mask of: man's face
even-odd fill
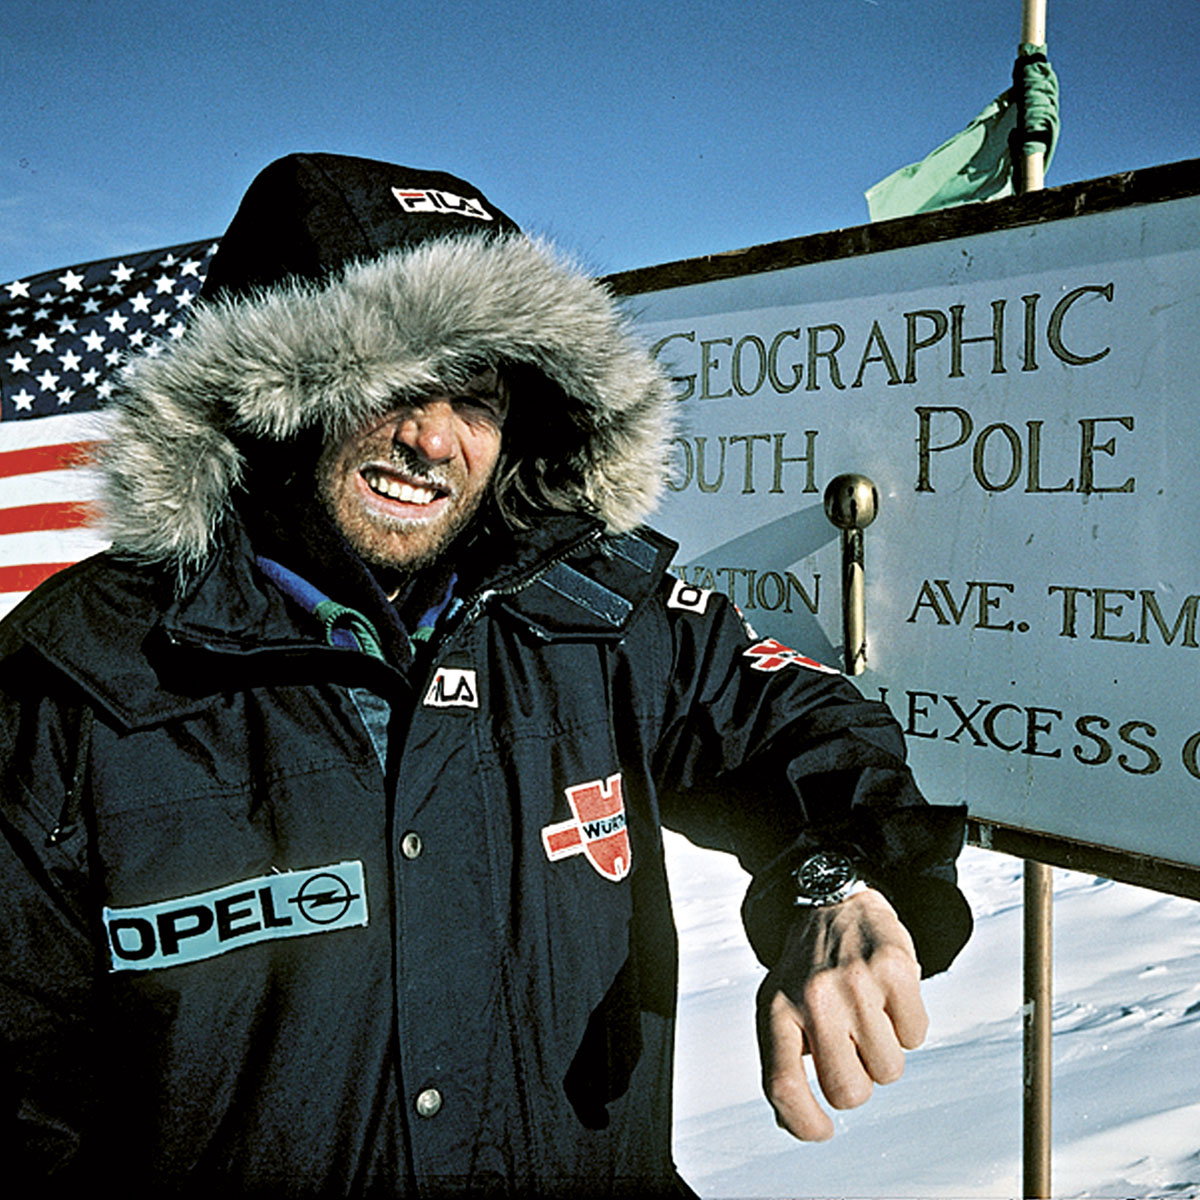
[[[482,500],[498,458],[507,403],[494,370],[477,375],[459,394],[434,394],[400,405],[338,442],[327,443],[317,464],[317,489],[325,507],[353,548],[369,564],[406,573],[434,562],[468,523]]]

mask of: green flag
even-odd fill
[[[1044,149],[1048,167],[1059,125],[1057,80],[1045,56],[1045,47],[1023,44],[1014,70],[1015,86],[998,97],[964,129],[919,162],[900,168],[865,192],[871,220],[880,220],[1011,195],[1014,189],[1011,145],[1023,112],[1020,136],[1025,154]]]

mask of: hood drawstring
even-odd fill
[[[259,567],[283,592],[320,621],[328,645],[355,648],[381,661],[387,661],[379,635],[371,621],[358,610],[339,604],[328,597],[305,579],[276,561],[261,555],[256,560]]]
[[[344,632],[351,634],[361,651],[382,661],[386,661],[381,642],[372,623],[355,609],[341,605],[330,599],[324,599],[313,608],[313,614],[323,623],[327,644],[334,645],[343,644],[337,635]],[[338,623],[344,621],[344,630]]]

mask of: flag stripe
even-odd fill
[[[99,493],[101,481],[96,471],[89,468],[78,468],[71,470],[49,471],[5,478],[0,475],[0,508],[60,502],[77,502],[93,500]]]
[[[0,592],[11,592],[24,593],[30,591],[52,575],[73,563],[71,562],[59,563],[26,563],[0,568]]]
[[[71,528],[8,533],[0,537],[0,567],[10,567],[25,563],[64,562],[77,561],[107,548],[108,542],[95,530],[87,528]],[[0,585],[0,592],[6,590]]]
[[[6,450],[73,442],[99,442],[107,439],[115,414],[105,410],[89,410],[78,413],[62,414],[37,418],[9,419],[0,421],[0,441]]]
[[[30,504],[0,510],[0,535],[25,532],[80,528],[87,525],[95,514],[94,506],[82,501],[66,501],[38,504]]]
[[[79,467],[85,465],[99,443],[94,441],[83,441],[31,447],[0,452],[0,476],[9,476]]]
[[[7,593],[0,593],[0,618],[6,616],[24,597],[26,593],[22,591]]]

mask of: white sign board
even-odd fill
[[[634,272],[628,284],[643,332],[679,380],[681,421],[670,494],[655,523],[681,542],[676,568],[689,582],[729,593],[758,632],[833,664],[841,661],[840,547],[821,503],[826,482],[845,471],[865,474],[879,489],[879,516],[864,534],[868,666],[857,682],[869,696],[884,697],[904,727],[917,778],[935,801],[965,801],[980,821],[1194,867],[1200,866],[1200,387],[1200,197],[1192,195],[689,284],[643,291]]]

